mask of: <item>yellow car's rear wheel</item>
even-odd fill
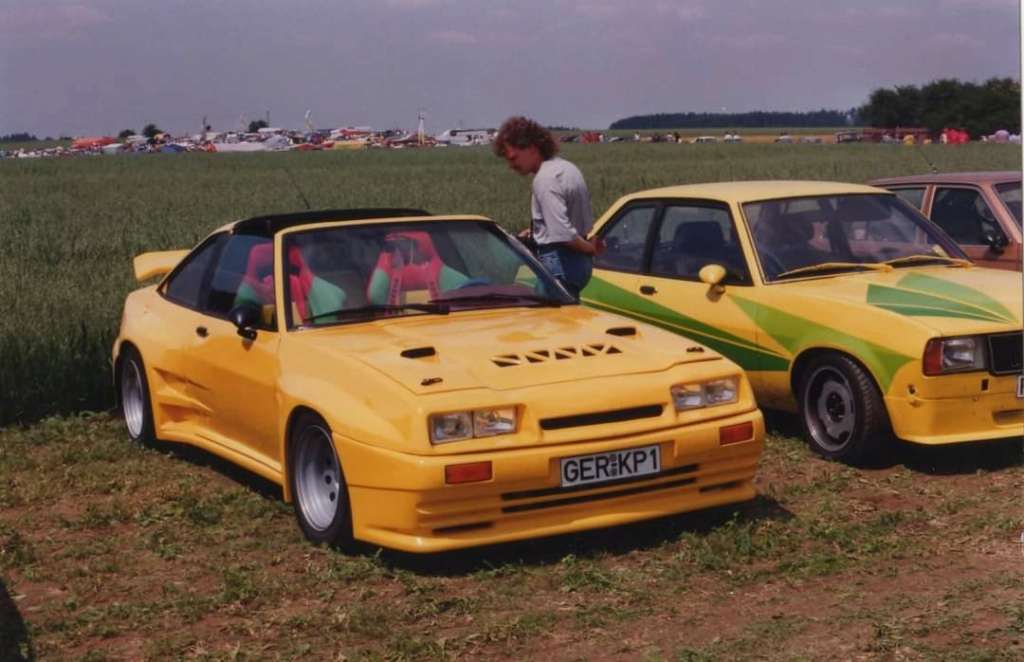
[[[134,443],[151,443],[155,437],[150,394],[144,364],[139,352],[130,345],[124,345],[118,364],[118,386],[122,412],[129,437]]]
[[[307,539],[318,544],[326,543],[338,548],[348,548],[352,543],[352,532],[349,496],[343,470],[335,448],[333,436],[329,427],[320,417],[312,414],[303,414],[295,424],[290,447],[289,478],[296,516],[300,527]]]

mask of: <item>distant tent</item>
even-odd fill
[[[71,145],[71,149],[89,149],[95,147],[102,147],[106,145],[112,144],[117,142],[117,139],[109,136],[104,136],[102,137],[81,137],[74,140]]]

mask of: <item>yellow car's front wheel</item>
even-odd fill
[[[881,395],[868,373],[856,362],[849,357],[838,353],[821,354],[811,360],[802,372],[798,384],[800,414],[804,435],[814,450],[825,457],[853,464],[868,462],[877,458],[892,434]]]
[[[296,516],[300,527],[307,539],[317,544],[326,543],[340,549],[348,548],[352,543],[352,532],[350,506],[346,481],[334,444],[333,436],[329,427],[319,416],[308,413],[302,415],[296,423],[290,446],[289,478]]]

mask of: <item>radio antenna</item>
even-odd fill
[[[931,161],[924,152],[917,140],[915,138],[914,144],[917,151],[929,166],[931,170],[932,174],[938,174],[939,172],[937,168]]]
[[[309,202],[298,183],[295,179],[291,171],[285,166],[284,170],[292,184],[301,198],[305,206],[307,211],[312,211],[312,207]]]

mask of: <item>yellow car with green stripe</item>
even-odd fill
[[[586,304],[646,321],[698,340],[738,362],[747,372],[760,407],[798,413],[805,438],[819,454],[852,463],[884,454],[892,437],[921,444],[941,444],[1021,437],[1024,432],[1024,381],[1022,377],[1022,285],[1019,273],[976,267],[944,232],[891,192],[863,185],[812,181],[752,181],[685,185],[645,191],[622,197],[596,223],[595,232],[608,246],[595,262],[594,276],[581,297]]]

